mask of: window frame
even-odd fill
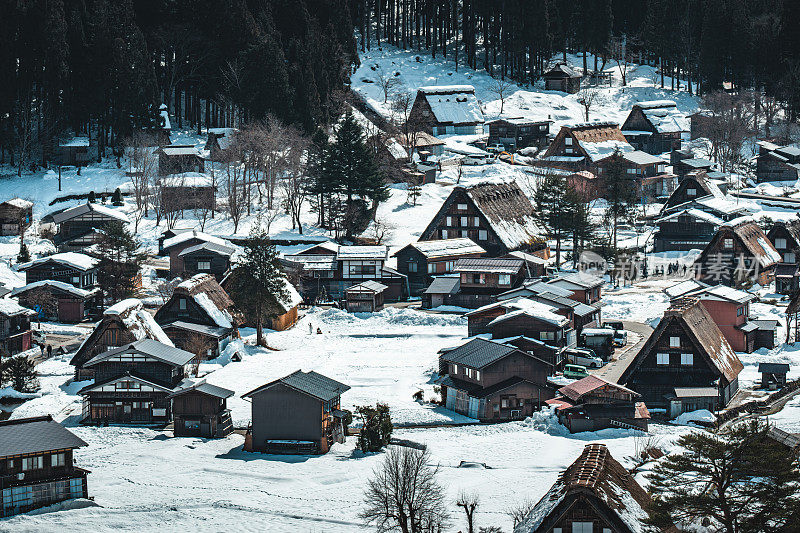
[[[670,362],[670,353],[658,352],[656,354],[656,362],[657,366],[669,366]]]

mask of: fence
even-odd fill
[[[773,404],[791,394],[800,388],[800,378],[788,383],[780,390],[770,395],[762,400],[756,400],[750,401],[724,412],[717,417],[715,426],[718,430],[724,424],[745,414],[756,414],[768,411]]]

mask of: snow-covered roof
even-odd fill
[[[155,321],[152,314],[145,310],[143,302],[136,298],[129,298],[116,303],[105,310],[103,315],[110,316],[119,316],[127,328],[134,336],[138,340],[146,338],[155,340],[163,344],[170,346],[175,346],[160,327]]]
[[[708,284],[702,282],[694,279],[689,279],[663,289],[664,291],[671,299],[680,297],[698,289],[707,288]]]
[[[232,318],[228,312],[220,309],[215,305],[206,293],[193,294],[194,301],[205,311],[218,327],[225,328],[232,328]]]
[[[473,201],[476,207],[487,220],[492,229],[507,248],[511,250],[526,245],[541,234],[541,229],[534,214],[534,209],[528,198],[515,181],[499,183],[485,183],[477,184],[466,189],[466,193]]]
[[[209,242],[224,246],[229,246],[229,243],[223,239],[195,230],[180,233],[164,241],[163,246],[164,250],[192,239],[197,239],[202,241]]]
[[[726,196],[719,197],[715,196],[707,196],[694,201],[698,204],[718,212],[728,215],[738,213],[749,213],[748,204],[750,203],[738,202]]]
[[[6,316],[29,315],[35,315],[37,312],[19,305],[15,300],[13,300],[6,298],[0,298],[0,315]]]
[[[453,271],[461,273],[464,272],[476,272],[483,273],[488,272],[502,274],[518,274],[524,265],[523,260],[516,258],[461,258],[457,260]]]
[[[561,286],[561,285],[576,286],[582,289],[586,289],[595,287],[602,286],[604,282],[602,278],[593,275],[583,271],[576,272],[560,273],[557,278],[554,279],[547,282],[548,285],[552,285]]]
[[[424,95],[438,123],[449,124],[482,124],[484,120],[483,113],[476,98],[474,86],[466,85],[444,86],[420,87],[419,92]]]
[[[191,145],[170,145],[164,146],[161,149],[166,155],[171,156],[177,156],[194,155],[199,156],[200,154],[199,150],[195,146]]]
[[[127,224],[129,221],[128,217],[120,211],[100,204],[87,202],[73,207],[57,213],[53,214],[53,222],[58,224],[71,219],[91,212],[95,212]]]
[[[723,225],[726,222],[710,213],[694,208],[689,209],[685,209],[673,213],[657,220],[658,223],[674,220],[681,216],[686,215],[708,222],[717,226]]]
[[[404,147],[393,137],[388,137],[385,142],[385,145],[390,155],[396,160],[403,160],[408,158],[408,153]]]
[[[597,142],[592,142],[584,140],[578,141],[580,146],[586,153],[592,162],[596,162],[606,158],[612,155],[618,150],[620,153],[633,152],[634,148],[627,142],[614,139],[610,139]]]
[[[25,286],[12,289],[11,296],[17,296],[18,294],[34,290],[38,288],[49,287],[55,288],[80,298],[86,298],[98,292],[99,289],[88,290],[76,287],[68,283],[52,280],[42,280],[27,284]]]
[[[90,141],[88,137],[73,137],[73,138],[59,144],[60,147],[89,147]]]
[[[388,253],[388,247],[384,245],[362,245],[360,246],[339,246],[337,253],[337,260],[355,260],[359,259],[380,260],[386,260]]]
[[[486,252],[483,248],[468,238],[455,238],[453,239],[447,239],[424,241],[420,241],[407,245],[414,248],[428,258],[447,257],[468,254],[481,254]]]
[[[640,102],[633,106],[639,107],[644,115],[658,133],[674,133],[688,131],[690,130],[688,118],[678,110],[675,102],[670,100],[656,100]]]
[[[634,150],[623,154],[623,158],[635,164],[640,165],[665,164],[666,162],[661,158],[640,150]]]
[[[214,179],[210,176],[206,174],[197,172],[184,172],[186,173],[174,174],[159,179],[159,181],[162,187],[212,187],[214,184]]]
[[[2,203],[7,204],[20,209],[27,209],[33,207],[33,202],[17,197],[10,199]]]
[[[88,255],[76,252],[64,252],[42,257],[20,265],[17,265],[16,270],[20,271],[24,271],[32,267],[50,262],[53,262],[65,265],[75,269],[84,271],[92,269],[98,264],[98,260]]]
[[[518,316],[523,315],[543,321],[560,327],[568,324],[570,320],[566,317],[558,314],[554,311],[557,308],[544,303],[524,298],[520,298],[515,300],[505,301],[502,306],[506,309],[506,313],[489,322],[487,325],[492,325],[497,324]]]
[[[303,300],[302,296],[298,292],[291,282],[284,278],[284,287],[287,292],[287,297],[278,301],[278,304],[283,308],[284,312],[288,312],[299,305]]]
[[[756,299],[756,295],[745,291],[722,285],[715,286],[701,289],[691,294],[699,297],[703,300],[712,299],[719,299],[731,301],[738,303],[746,303]]]

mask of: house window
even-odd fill
[[[564,141],[566,146],[571,146],[572,144],[572,138],[570,137],[565,137]]]
[[[780,249],[784,249],[787,247],[786,244],[786,239],[784,238],[776,238],[775,241],[775,248]]]
[[[794,263],[796,262],[796,258],[795,253],[791,252],[788,252],[784,254],[784,262],[787,263]]]
[[[42,469],[43,467],[44,460],[43,456],[36,456],[32,457],[24,457],[22,460],[22,470],[24,471],[38,469]]]
[[[460,226],[463,227],[467,227],[469,224],[469,217],[463,216],[461,217],[460,218]]]
[[[687,196],[694,197],[697,195],[697,192],[695,188],[688,188],[686,192],[687,192]]]
[[[742,316],[744,313],[744,307],[738,307],[737,310],[737,316]]]
[[[478,217],[473,217],[473,224],[475,227],[479,227],[480,225],[480,218]]]
[[[627,174],[637,174],[638,172],[638,170],[634,168],[629,168],[627,169],[626,170]]]
[[[691,353],[682,353],[681,356],[681,365],[684,366],[692,366],[693,364],[693,354]]]
[[[669,354],[667,353],[657,353],[657,364],[660,365],[669,365]]]
[[[446,261],[445,264],[445,272],[452,272],[455,266],[455,261]]]
[[[61,467],[65,466],[65,453],[56,453],[51,455],[51,467]]]
[[[676,348],[680,347],[680,337],[675,336],[671,336],[670,338],[669,345],[672,348]]]
[[[499,285],[510,285],[511,283],[511,278],[510,274],[501,274],[499,275],[499,279],[498,281]]]
[[[418,272],[418,265],[416,262],[412,261],[411,261],[409,262],[408,263],[408,272]]]
[[[503,408],[507,408],[508,406],[508,399],[506,398],[502,398],[501,401],[501,407]]]
[[[179,301],[179,310],[186,310],[187,308],[187,300],[184,298],[180,298]]]
[[[458,375],[459,369],[457,364],[453,364],[452,367],[452,374],[454,375]]]
[[[566,149],[565,147],[565,153],[569,154],[573,153],[573,149],[571,147],[567,147]]]
[[[727,238],[723,239],[723,247],[726,249],[732,249],[733,247],[733,239],[731,238]]]
[[[463,203],[459,203],[458,205],[457,203],[457,209],[460,210],[467,210],[468,208],[467,204]]]
[[[540,334],[540,340],[555,340],[556,336],[555,337],[555,332],[551,331],[541,331]]]
[[[463,238],[467,238],[468,236],[468,231],[466,230],[461,230],[460,232],[460,236]]]
[[[478,231],[478,238],[483,241],[488,240],[488,234],[487,230],[484,230],[482,229]]]
[[[198,261],[197,266],[198,271],[210,271],[211,267],[211,262],[207,260],[202,260]]]
[[[73,276],[72,279],[72,283],[77,285],[78,284],[80,283],[80,276]]]
[[[441,238],[444,239],[448,239],[448,230],[446,229],[442,229],[441,232]]]
[[[572,533],[593,533],[593,522],[572,522]]]
[[[447,216],[446,219],[446,225],[448,226],[452,226],[452,218],[451,216]]]
[[[481,375],[480,371],[476,371],[476,374],[475,379],[479,381],[481,380]]]
[[[434,263],[429,263],[428,266],[428,273],[431,274],[436,273],[436,264]]]
[[[13,459],[9,459],[7,462],[7,468],[9,469],[13,469],[14,467],[14,461]]]

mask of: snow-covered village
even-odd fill
[[[0,532],[203,531],[467,533],[800,533],[800,5],[790,0],[504,0],[284,0],[211,2],[37,0],[0,3],[0,380]]]

